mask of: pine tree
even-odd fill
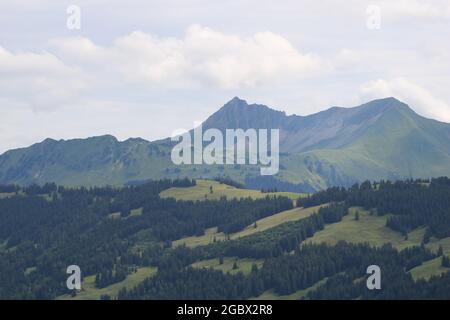
[[[131,210],[127,208],[125,210],[124,208],[121,212],[121,215],[119,215],[123,218],[127,217],[131,214]]]
[[[441,244],[438,249],[437,254],[439,256],[443,256],[443,248]]]
[[[117,299],[118,298],[120,300],[126,299],[127,297],[127,291],[126,287],[123,287],[123,288],[119,290],[118,295]]]
[[[429,243],[431,235],[430,234],[430,229],[427,229],[423,237],[422,244],[426,244]]]
[[[448,256],[443,255],[442,258],[441,262],[441,266],[445,268],[450,268],[450,260]]]

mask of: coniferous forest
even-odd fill
[[[426,180],[365,182],[348,188],[334,187],[293,201],[285,196],[268,192],[261,198],[230,199],[226,198],[186,201],[160,197],[161,192],[173,187],[186,188],[196,186],[196,180],[184,179],[152,181],[124,187],[68,188],[54,184],[19,186],[0,186],[0,235],[0,299],[53,299],[78,294],[66,288],[67,265],[79,265],[83,278],[94,277],[94,287],[99,289],[121,283],[140,268],[153,267],[158,271],[131,287],[124,287],[114,296],[103,295],[102,299],[245,299],[254,298],[268,292],[281,297],[305,290],[304,299],[450,299],[450,278],[448,256],[441,246],[435,251],[427,244],[450,238],[450,178]],[[423,230],[423,236],[418,243],[400,248],[388,243],[377,246],[367,243],[338,242],[333,244],[309,242],[312,237],[349,217],[350,208],[356,207],[378,217],[386,217],[386,228],[406,238],[417,229]],[[232,235],[256,226],[258,221],[295,207],[304,208],[319,206],[313,213],[298,220],[284,222],[270,228],[239,237]],[[214,228],[225,237],[198,246],[174,245],[174,241],[188,237],[202,237],[209,228]],[[421,279],[414,279],[410,271],[431,261],[439,261],[440,274]],[[367,267],[376,264],[382,271],[382,290],[367,290]],[[199,262],[216,259],[222,265],[226,259],[235,259],[233,268],[238,272],[228,272],[206,267],[195,267]],[[239,272],[239,264],[243,261],[255,261],[247,272]],[[232,184],[228,179],[218,179],[219,183]],[[361,219],[358,211],[352,219]]]

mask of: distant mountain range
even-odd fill
[[[188,165],[176,166],[171,162],[170,154],[173,143],[168,139],[151,142],[138,138],[121,142],[109,135],[90,138],[58,141],[49,139],[26,148],[11,150],[0,155],[0,184],[24,184],[52,182],[65,185],[119,185],[151,179],[183,177],[208,178],[225,175],[254,188],[276,187],[280,190],[293,191],[313,191],[335,185],[347,186],[365,180],[420,178],[450,176],[450,124],[424,118],[416,113],[407,105],[394,98],[378,99],[353,108],[333,107],[327,110],[307,116],[287,115],[263,105],[252,104],[235,97],[202,123],[204,128],[231,129],[235,128],[280,129],[280,172],[274,176],[260,176],[259,167],[252,165]]]

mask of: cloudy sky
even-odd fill
[[[262,103],[292,114],[306,115],[335,106],[354,106],[372,99],[394,96],[408,103],[419,114],[450,123],[450,2],[446,0],[427,1],[419,0],[346,0],[320,1],[208,0],[121,1],[85,0],[0,0],[0,153],[8,149],[26,146],[46,138],[63,139],[111,134],[121,139],[138,136],[151,140],[168,136],[176,129],[192,127],[195,121],[201,121],[236,95],[252,103]],[[80,29],[72,28],[77,26],[76,12],[69,10],[73,4],[80,9]]]

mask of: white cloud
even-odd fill
[[[448,121],[450,70],[450,21],[449,0],[409,1],[373,0],[287,0],[282,2],[247,0],[214,1],[156,0],[149,1],[129,0],[125,4],[117,0],[79,0],[76,4],[82,8],[82,30],[67,30],[66,23],[68,2],[19,0],[3,4],[0,14],[0,152],[15,146],[23,146],[47,137],[66,138],[110,133],[121,138],[138,135],[151,140],[167,136],[177,127],[191,128],[193,120],[207,117],[233,96],[239,96],[251,102],[262,103],[293,113],[304,115],[325,109],[333,105],[350,106],[376,98],[393,95],[407,102],[420,113],[441,120]],[[381,30],[370,30],[366,28],[367,5],[379,5],[381,9]],[[358,87],[364,83],[364,93],[358,93]]]
[[[128,98],[139,91],[178,90],[200,89],[229,90],[240,88],[247,88],[306,77],[314,72],[326,70],[326,64],[319,58],[311,54],[302,54],[287,40],[280,36],[270,32],[257,33],[249,37],[243,37],[223,33],[193,24],[181,38],[161,37],[137,31],[115,39],[110,46],[101,46],[84,37],[68,37],[55,39],[48,41],[46,51],[34,52],[10,51],[0,46],[0,92],[3,98],[13,102],[9,105],[18,105],[30,108],[35,112],[49,111],[82,103],[90,104],[97,100],[105,100],[115,96],[129,104]],[[9,107],[3,104],[0,108]]]
[[[363,84],[360,89],[360,93],[363,101],[366,102],[372,99],[383,97],[388,97],[392,96],[408,104],[416,111],[420,114],[432,118],[450,122],[450,105],[432,95],[428,90],[404,78],[397,78],[388,80],[380,79]]]
[[[1,47],[0,48],[0,91],[3,98],[10,98],[22,103],[36,111],[51,109],[55,108],[58,104],[66,104],[74,100],[86,85],[86,79],[84,74],[77,68],[69,67],[59,60],[53,55],[47,52],[39,53],[26,52],[12,53]]]
[[[88,39],[78,37],[55,40],[50,43],[56,47],[61,56],[84,65],[100,69],[118,72],[116,77],[123,77],[126,81],[148,85],[160,85],[166,87],[176,87],[194,85],[214,86],[227,89],[273,83],[282,79],[308,76],[313,72],[326,70],[327,66],[320,58],[311,54],[303,54],[296,50],[290,42],[282,37],[271,32],[261,32],[247,38],[222,33],[205,27],[194,25],[187,29],[184,37],[179,39],[168,37],[163,38],[137,31],[116,39],[110,47],[97,46]]]
[[[416,18],[446,18],[450,17],[450,3],[446,0],[421,1],[417,0],[386,0],[380,2],[380,6],[382,10],[382,15],[392,18],[401,18],[405,17]]]
[[[48,137],[58,138],[83,137],[91,135],[110,133],[122,138],[137,136],[152,139],[168,136],[175,127],[192,127],[192,117],[200,118],[208,115],[212,112],[204,110],[206,97],[215,96],[214,103],[208,106],[214,110],[236,94],[234,89],[243,90],[285,82],[310,76],[317,71],[326,70],[326,64],[319,58],[311,54],[300,53],[287,39],[270,32],[262,32],[246,37],[223,33],[193,24],[181,38],[162,37],[138,31],[117,38],[109,45],[100,45],[85,37],[66,37],[47,41],[46,51],[13,51],[0,47],[0,132],[2,137],[0,152],[15,146],[24,146]]]

